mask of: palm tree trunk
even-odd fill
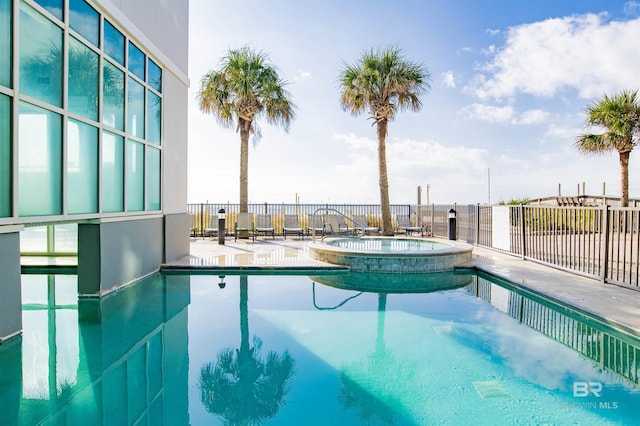
[[[249,338],[248,302],[248,277],[245,275],[241,275],[240,277],[240,319],[241,339],[240,354],[249,354],[250,345]]]
[[[382,234],[385,236],[393,236],[394,232],[392,223],[390,207],[388,181],[388,177],[386,159],[386,150],[385,141],[387,133],[387,126],[388,124],[386,120],[380,120],[377,124],[378,150],[379,174],[380,199],[382,219]]]
[[[628,187],[628,168],[630,153],[630,151],[623,152],[619,152],[619,161],[621,169],[621,207],[628,207],[629,202]]]
[[[251,122],[241,118],[240,117],[239,122],[241,142],[240,165],[240,198],[239,203],[240,212],[244,213],[248,212],[248,146]]]

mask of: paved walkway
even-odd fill
[[[617,286],[604,284],[596,280],[569,273],[487,249],[474,246],[472,261],[465,266],[472,267],[507,280],[532,292],[541,294],[586,312],[593,314],[607,322],[613,323],[640,337],[640,292]],[[218,245],[217,238],[191,238],[191,255],[172,263],[165,265],[165,269],[192,269],[216,271],[222,269],[250,270],[261,269],[279,269],[300,270],[321,268],[335,269],[340,267],[310,259],[307,246],[311,239],[289,238],[285,241],[282,237],[270,238],[260,237],[255,242],[250,239],[239,239],[227,238],[224,245]]]

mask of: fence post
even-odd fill
[[[519,204],[518,209],[520,214],[521,240],[521,254],[523,261],[526,257],[527,252],[526,247],[526,236],[525,232],[526,232],[525,220],[524,209],[524,204]]]
[[[203,238],[203,239],[205,238],[204,233],[204,204],[200,204],[200,231]]]
[[[601,270],[601,281],[605,284],[608,276],[608,269],[609,245],[610,241],[609,224],[609,205],[605,204],[603,207],[603,221],[604,243],[601,249],[601,257],[602,261]]]
[[[475,245],[477,246],[479,245],[480,235],[480,203],[477,203],[476,210],[476,238]]]

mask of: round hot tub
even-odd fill
[[[334,264],[349,266],[352,271],[378,273],[423,273],[449,271],[471,259],[473,246],[455,241],[402,238],[390,237],[364,237],[362,238],[327,238],[320,242],[314,242],[309,245],[310,257],[317,260]]]

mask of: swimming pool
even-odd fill
[[[630,424],[637,421],[640,344],[635,337],[613,330],[604,324],[487,277],[468,274],[452,274],[438,286],[438,279],[403,284],[413,290],[394,294],[364,274],[334,274],[315,277],[276,274],[270,275],[153,275],[102,300],[75,298],[73,275],[23,275],[24,336],[0,345],[0,424],[256,424],[355,425],[364,423],[405,425],[440,424]]]

